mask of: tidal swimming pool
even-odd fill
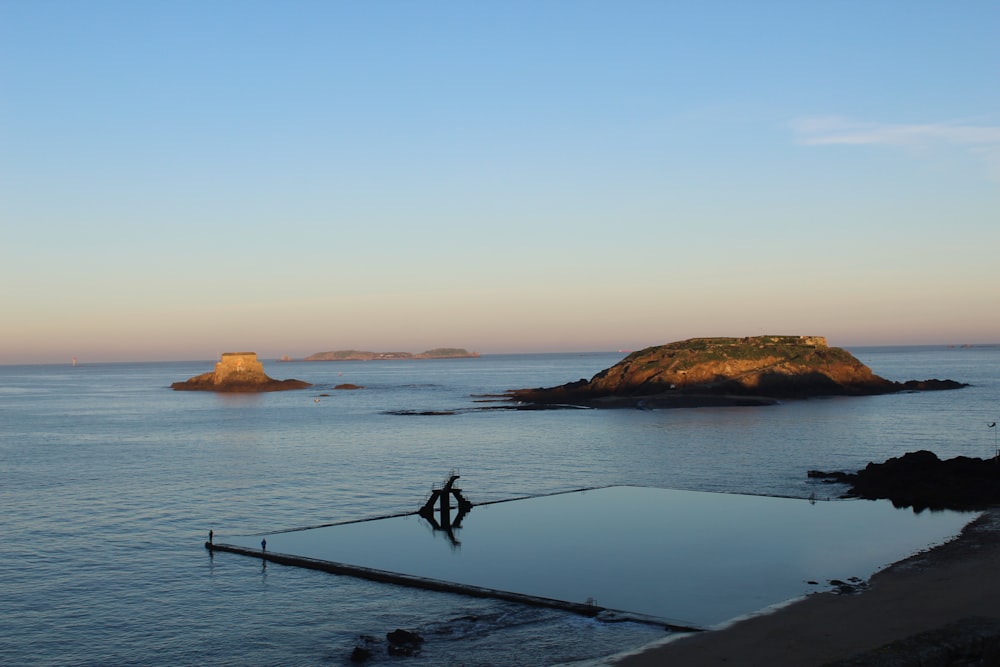
[[[977,513],[947,511],[914,513],[883,501],[846,500],[822,501],[623,486],[617,486],[478,505],[459,518],[453,508],[450,531],[441,529],[441,516],[431,521],[417,514],[250,536],[215,535],[216,542],[259,551],[264,538],[268,552],[466,586],[596,606],[679,625],[708,628],[829,587],[831,581],[865,580],[885,566],[956,536]]]

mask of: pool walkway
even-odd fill
[[[205,548],[212,552],[225,552],[258,558],[268,562],[322,571],[334,574],[351,576],[368,580],[428,590],[452,593],[482,598],[491,598],[539,607],[551,608],[608,621],[628,621],[654,624],[675,632],[696,632],[706,630],[697,626],[672,622],[639,614],[610,609],[594,604],[579,603],[427,578],[361,566],[335,562],[295,555],[278,553],[258,548],[253,548],[221,543],[205,542]]]

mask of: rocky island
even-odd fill
[[[361,361],[384,360],[415,359],[434,359],[475,358],[480,356],[477,352],[470,352],[461,348],[436,348],[421,353],[397,352],[375,352],[355,350],[340,350],[316,353],[305,357],[303,361]]]
[[[248,392],[264,392],[300,389],[311,386],[311,384],[297,379],[275,380],[266,375],[262,365],[254,352],[224,352],[216,365],[214,371],[195,376],[185,381],[171,384],[172,389],[182,391]]]
[[[819,396],[884,394],[909,390],[955,389],[966,385],[950,380],[894,382],[878,376],[846,350],[829,346],[824,336],[756,336],[741,338],[695,338],[640,350],[588,380],[584,379],[554,387],[512,390],[506,393],[509,399],[526,404],[648,408],[695,407],[729,405],[764,405],[776,403],[780,399],[801,399]]]

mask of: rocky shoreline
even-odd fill
[[[964,457],[941,460],[932,451],[920,450],[889,459],[883,463],[870,463],[857,473],[809,471],[808,477],[850,485],[850,489],[844,496],[867,499],[888,499],[897,507],[912,507],[914,511],[933,510],[978,510],[1000,505],[1000,458],[985,459]]]

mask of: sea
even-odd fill
[[[494,398],[507,389],[556,385],[592,376],[623,358],[622,352],[497,355],[460,359],[347,362],[263,362],[270,377],[311,381],[310,389],[249,395],[171,391],[170,384],[213,369],[213,361],[0,366],[0,665],[348,665],[357,645],[380,645],[389,631],[406,628],[426,639],[418,655],[400,658],[375,651],[366,665],[586,665],[663,638],[665,630],[651,623],[605,621],[554,609],[410,588],[282,565],[204,549],[210,529],[218,536],[249,535],[413,512],[453,473],[470,502],[482,503],[615,485],[809,499],[837,498],[845,488],[807,477],[808,470],[850,470],[924,448],[942,457],[996,455],[1000,403],[1000,346],[853,347],[849,350],[876,373],[891,380],[954,379],[970,385],[958,390],[788,401],[774,406],[649,410],[508,410]],[[335,389],[350,382],[362,389]]]

